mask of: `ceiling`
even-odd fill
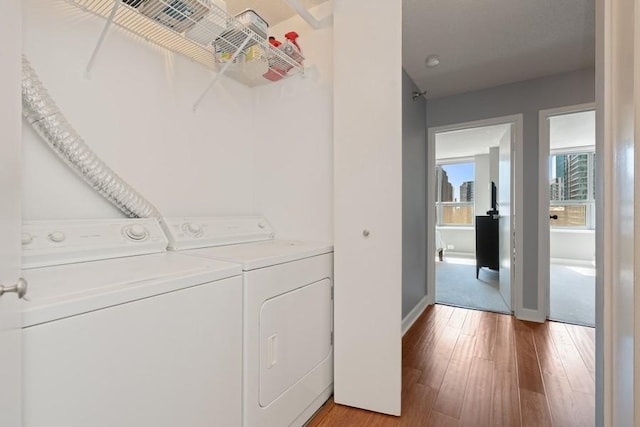
[[[450,159],[464,157],[471,157],[480,154],[489,154],[489,148],[499,146],[501,139],[510,127],[510,124],[500,124],[445,132],[436,134],[436,151],[435,155],[436,159]]]
[[[427,91],[426,97],[430,99],[575,70],[593,67],[595,62],[595,0],[403,0],[402,66],[419,88]],[[294,9],[284,0],[226,0],[228,12],[233,15],[247,8],[253,9],[272,26],[295,15]],[[434,68],[426,68],[425,57],[436,53],[440,58],[440,64]],[[307,10],[328,0],[297,0]]]
[[[420,89],[427,91],[427,98],[434,98],[595,66],[595,0],[403,0],[403,67]],[[432,68],[425,67],[425,57],[434,54],[439,55],[441,61],[439,66]]]
[[[290,18],[296,14],[295,10],[284,0],[226,0],[227,11],[230,15],[234,15],[246,9],[252,9],[266,21],[271,27],[285,20]],[[315,6],[325,2],[328,0],[297,0],[307,10]]]
[[[488,154],[490,147],[500,146],[500,141],[509,128],[510,124],[500,124],[445,132],[436,134],[436,151],[435,156],[437,160],[470,157],[480,154]],[[568,149],[576,147],[595,147],[595,111],[585,111],[583,112],[566,114],[554,116],[549,119],[550,149]]]

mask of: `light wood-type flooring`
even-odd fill
[[[595,330],[591,328],[553,322],[542,324],[520,321],[511,316],[439,305],[428,307],[403,338],[402,417],[393,417],[335,404],[331,399],[309,423],[309,427],[350,426],[384,427],[389,426],[481,426],[585,427],[594,425],[595,413]]]

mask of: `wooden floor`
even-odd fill
[[[520,321],[511,316],[437,305],[428,308],[403,338],[402,417],[393,417],[335,404],[331,399],[309,423],[309,427],[344,426],[535,426],[582,427],[594,425],[595,397],[595,330],[590,328],[552,322],[542,324]]]

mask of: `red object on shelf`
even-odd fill
[[[273,46],[275,47],[279,47],[282,43],[276,39],[272,36],[271,35],[268,39],[269,43]]]
[[[295,45],[298,50],[301,51],[300,46],[297,44],[296,39],[300,36],[294,31],[290,31],[292,32],[289,32],[284,35],[286,39],[290,41],[293,45]]]

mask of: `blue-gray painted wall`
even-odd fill
[[[538,287],[538,169],[538,114],[540,110],[593,102],[595,98],[595,69],[585,69],[466,93],[427,100],[427,124],[428,128],[518,114],[523,114],[523,142],[524,210],[522,217],[523,225],[523,254],[520,258],[523,263],[523,308],[537,310],[540,304],[537,297]]]
[[[419,90],[403,69],[403,99],[402,103],[403,135],[403,171],[402,198],[403,202],[402,225],[403,248],[402,261],[402,314],[403,318],[415,307],[426,294],[426,192],[426,102],[423,96],[413,101],[412,93]]]

